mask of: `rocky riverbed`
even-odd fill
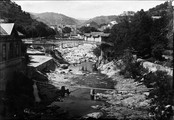
[[[89,89],[92,87],[99,88],[111,88],[114,90],[106,90],[102,91],[98,90],[97,95],[99,96],[100,100],[104,100],[103,104],[99,103],[94,104],[90,104],[92,109],[98,109],[97,114],[94,110],[95,114],[89,112],[92,110],[88,109],[89,111],[82,112],[81,115],[83,114],[85,118],[88,116],[89,117],[103,116],[103,113],[105,113],[105,118],[116,118],[120,120],[123,119],[149,119],[147,110],[151,101],[146,98],[149,94],[149,90],[142,84],[134,81],[134,79],[126,79],[118,74],[119,70],[120,71],[114,63],[115,62],[110,62],[106,64],[101,64],[98,68],[100,71],[100,73],[93,71],[93,63],[97,61],[97,57],[93,54],[92,50],[97,46],[89,44],[85,44],[83,45],[79,45],[78,47],[62,49],[57,49],[62,55],[64,59],[70,63],[70,66],[63,64],[58,68],[54,71],[47,74],[50,82],[55,86],[60,87],[63,85],[72,91],[76,91],[78,93],[72,93],[71,97],[65,99],[66,102],[61,104],[68,106],[69,105],[68,109],[64,107],[71,112],[71,101],[73,104],[72,96],[76,96],[76,100],[80,103],[74,103],[78,106],[89,108],[89,106],[83,106],[83,100],[79,99],[78,95],[80,96],[89,97]],[[60,107],[60,103],[53,103],[55,104]],[[85,92],[78,92],[79,90]],[[86,101],[87,104],[90,101]],[[87,88],[88,90],[83,90]]]

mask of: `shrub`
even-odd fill
[[[96,47],[95,49],[93,49],[94,56],[95,54],[98,58],[100,56],[101,52],[101,51],[100,47]]]
[[[140,62],[137,62],[134,58],[132,54],[128,51],[127,51],[125,55],[124,55],[122,59],[123,61],[123,65],[120,72],[121,75],[124,75],[124,77],[129,78],[134,78],[134,79],[140,76],[141,76],[146,72],[148,71],[140,65]]]
[[[167,76],[167,72],[161,71],[157,71],[154,73],[150,73],[145,76],[144,83],[149,87],[153,87],[154,89],[150,92],[149,99],[151,99],[152,100],[151,105],[150,111],[153,115],[154,113],[154,118],[157,119],[161,120],[166,119],[170,119],[171,116],[173,111],[171,109],[171,105],[173,105],[173,98],[174,92],[171,88],[169,82],[169,81],[173,80],[173,77],[168,75]]]
[[[144,82],[146,86],[151,87],[155,88],[154,89],[153,92],[152,90],[149,97],[151,98],[155,98],[153,99],[156,104],[164,105],[171,104],[172,104],[172,93],[173,95],[170,85],[170,81],[174,78],[168,75],[167,76],[167,72],[161,71],[157,71],[154,73],[149,73],[149,74],[145,76]]]

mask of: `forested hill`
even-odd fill
[[[118,56],[123,54],[126,49],[133,50],[139,57],[144,58],[153,58],[159,60],[163,60],[162,56],[165,50],[168,50],[174,47],[170,46],[173,42],[172,27],[172,19],[173,21],[172,12],[172,8],[169,9],[168,2],[164,3],[146,11],[142,10],[136,12],[134,16],[130,18],[127,16],[123,17],[123,19],[120,23],[113,26],[110,32],[110,41],[114,43],[114,57],[118,57]]]
[[[98,16],[90,19],[79,25],[81,26],[85,26],[86,24],[90,24],[95,22],[95,24],[96,22],[98,26],[99,26],[103,24],[107,24],[111,22],[112,21],[119,21],[119,17],[115,15],[112,15],[108,16]]]
[[[65,24],[63,25],[76,25],[80,23],[81,22],[76,19],[66,16],[65,15],[51,12],[46,12],[44,13],[39,13],[35,14],[31,13],[33,18],[35,18],[39,21],[46,23],[48,25]]]
[[[168,49],[171,49],[172,51],[173,47],[173,15],[172,11],[173,13],[172,4],[171,2],[165,2],[164,4],[158,5],[156,7],[149,9],[150,10],[146,12],[151,16],[161,16],[165,17],[166,21],[165,19],[164,25],[162,29],[162,30],[167,32],[166,36],[168,40]]]
[[[20,6],[15,3],[10,1],[11,0],[8,0],[4,1],[0,1],[0,8],[1,22],[2,20],[2,19],[6,21],[4,22],[11,22],[15,23],[15,26],[18,31],[24,34],[25,34],[26,37],[35,37],[48,36],[56,33],[55,32],[55,31],[47,26],[47,25],[43,23],[31,18],[30,14],[24,11],[22,11],[21,6]]]

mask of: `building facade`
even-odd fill
[[[100,42],[102,42],[102,38],[106,36],[110,36],[109,35],[108,33],[98,32],[92,32],[90,33],[85,33],[84,36],[84,40],[87,41]]]
[[[15,30],[14,25],[14,23],[0,23],[0,91],[5,91],[6,89],[6,85],[9,80],[12,80],[14,71],[18,71],[21,70],[22,62],[22,57],[21,48],[22,42],[20,38],[19,32]]]

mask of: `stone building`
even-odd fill
[[[22,63],[22,57],[21,48],[22,42],[20,38],[21,35],[23,35],[19,32],[15,30],[14,23],[0,23],[0,91],[5,91],[6,89],[6,87],[7,81],[11,80],[13,77],[14,70],[15,71],[19,71],[21,69]]]

